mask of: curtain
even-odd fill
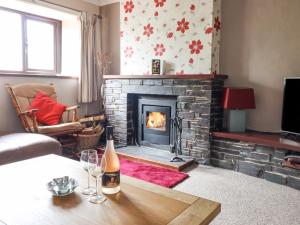
[[[100,101],[100,93],[102,78],[102,74],[100,74],[100,70],[97,65],[96,57],[97,53],[101,51],[100,46],[101,41],[100,38],[100,22],[97,15],[93,15],[86,12],[82,12],[79,18],[81,23],[81,75],[79,79],[79,90],[78,99],[80,103],[88,103],[98,101]]]

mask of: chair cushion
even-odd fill
[[[64,123],[56,125],[50,126],[39,126],[38,128],[38,132],[42,134],[46,134],[51,135],[53,133],[60,133],[68,131],[80,131],[82,128],[80,123],[78,122],[73,122],[71,123]]]
[[[42,92],[37,92],[35,98],[32,102],[30,106],[30,109],[38,109],[36,116],[38,122],[47,125],[56,125],[60,122],[63,112],[66,110],[67,106],[57,102],[51,98],[46,94]]]

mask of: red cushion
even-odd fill
[[[66,109],[67,106],[57,102],[44,93],[42,92],[38,92],[35,97],[30,106],[30,109],[39,109],[36,113],[37,122],[47,125],[55,125],[59,123],[63,113]]]

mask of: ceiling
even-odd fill
[[[95,5],[100,6],[101,6],[117,2],[120,2],[120,0],[81,0],[87,2],[88,2]]]

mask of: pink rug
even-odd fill
[[[123,174],[129,176],[146,181],[151,183],[170,188],[174,187],[176,185],[184,180],[188,177],[188,174],[156,166],[149,164],[138,162],[131,160],[124,159],[120,159],[121,167],[121,174]]]
[[[166,187],[171,188],[175,186],[179,183],[186,179],[189,175],[184,173],[173,170],[172,170],[157,166],[147,163],[143,163],[132,160],[118,158],[120,159],[121,169],[121,174],[122,174],[139,179],[155,184]],[[101,155],[103,154],[103,151],[100,147],[98,150],[98,154]],[[77,160],[80,159],[80,153],[76,155]]]

